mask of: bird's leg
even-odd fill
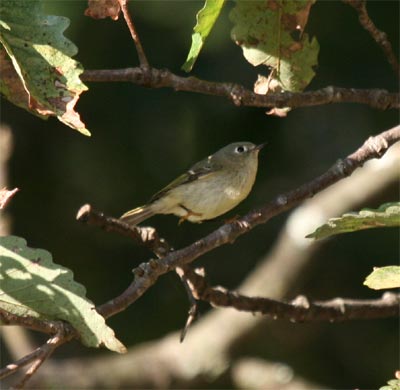
[[[191,210],[184,206],[185,205],[180,204],[179,206],[187,212],[187,214],[183,216],[179,219],[178,224],[179,225],[185,221],[191,216],[196,216],[201,217],[202,214],[201,213],[197,213]]]

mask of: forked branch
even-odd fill
[[[370,137],[362,146],[343,160],[339,160],[335,165],[322,175],[294,190],[278,196],[272,201],[260,208],[249,213],[233,222],[224,225],[207,236],[182,249],[169,252],[162,259],[154,259],[142,264],[134,270],[135,278],[129,287],[119,296],[97,308],[100,314],[106,317],[113,315],[123,310],[138,299],[150,287],[157,281],[158,277],[178,267],[184,266],[204,254],[222,245],[233,242],[240,236],[262,223],[266,222],[273,217],[295,206],[343,178],[349,176],[356,168],[360,167],[368,160],[381,157],[392,144],[400,140],[400,126],[397,126],[374,137]],[[89,221],[99,220],[105,222],[104,215],[93,210],[87,205],[85,213],[78,212],[79,220]],[[111,217],[113,227],[120,225],[127,229],[131,229],[125,224]],[[141,231],[141,227],[133,227],[133,231]],[[136,237],[144,237],[139,233]],[[149,246],[146,242],[142,244]]]

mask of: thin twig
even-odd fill
[[[382,298],[371,300],[361,300],[337,298],[326,301],[318,301],[310,302],[305,296],[300,296],[289,302],[278,301],[273,299],[258,297],[248,297],[221,287],[212,287],[208,285],[204,277],[204,274],[192,269],[188,269],[185,273],[194,296],[198,299],[204,300],[217,307],[231,307],[241,311],[266,314],[275,319],[288,319],[293,322],[320,321],[341,321],[353,319],[372,319],[398,316],[400,312],[400,295],[389,293],[385,293]]]
[[[13,363],[8,364],[8,365],[1,369],[0,370],[0,379],[3,379],[19,370],[26,365],[30,364],[30,363],[38,357],[41,353],[41,347],[37,347],[34,351],[30,353]]]
[[[139,245],[145,246],[159,257],[162,257],[170,251],[170,245],[162,238],[160,238],[156,230],[152,227],[147,227],[131,226],[121,220],[107,216],[104,213],[94,210],[88,203],[80,208],[77,214],[76,219],[80,222],[90,225],[96,226],[101,228],[108,232],[113,232],[130,238]]]
[[[56,334],[67,324],[61,321],[55,321],[39,319],[31,316],[19,316],[6,311],[0,308],[0,321],[2,325],[18,325],[30,329],[44,333],[52,335]],[[64,328],[64,333],[67,333]]]
[[[8,365],[4,368],[0,370],[0,379],[12,374],[26,365],[32,363],[32,365],[20,383],[15,388],[22,388],[25,384],[37,370],[40,366],[50,355],[55,349],[61,345],[79,336],[78,335],[77,331],[68,323],[61,321],[57,321],[43,320],[28,316],[18,316],[1,309],[0,310],[0,320],[3,325],[20,325],[41,332],[51,334],[52,336],[46,343],[28,355],[25,356],[16,362]]]
[[[391,44],[388,38],[386,33],[378,29],[370,18],[367,11],[366,6],[366,0],[344,0],[342,1],[351,6],[355,9],[358,14],[359,20],[364,29],[368,31],[371,36],[381,48],[393,70],[396,76],[400,78],[400,68],[399,63],[395,55]]]
[[[86,70],[81,77],[83,81],[92,82],[129,82],[151,88],[172,88],[176,91],[184,91],[229,98],[236,106],[269,107],[290,107],[294,108],[312,106],[334,103],[353,103],[364,104],[374,108],[383,110],[396,108],[400,108],[400,95],[379,89],[349,89],[330,86],[315,91],[299,92],[268,93],[267,95],[259,95],[241,85],[227,82],[213,82],[199,79],[195,77],[181,77],[165,69],[149,68],[147,70],[138,67],[133,68],[106,70]]]
[[[0,369],[0,379],[3,379],[19,370],[23,367],[29,364],[35,365],[35,369],[31,367],[27,374],[33,371],[32,370],[36,371],[39,366],[36,366],[40,360],[40,365],[54,350],[58,346],[63,343],[64,336],[62,331],[53,336],[48,339],[46,343],[39,347],[29,354],[23,357],[17,361],[13,363],[9,364],[2,369]],[[25,379],[24,384],[30,378]],[[28,376],[30,377],[34,374],[32,373]]]
[[[143,69],[149,69],[149,63],[146,56],[139,37],[137,33],[132,19],[130,16],[129,11],[127,5],[127,0],[118,0],[125,20],[133,40],[135,44],[140,64]]]
[[[195,297],[193,293],[193,289],[188,278],[187,277],[187,273],[193,271],[189,265],[186,265],[181,267],[177,267],[175,270],[184,286],[189,300],[190,305],[186,322],[184,327],[181,332],[180,339],[181,344],[186,336],[187,332],[189,328],[196,318],[198,313],[198,301]]]
[[[301,202],[351,174],[356,168],[360,167],[368,160],[381,157],[392,144],[400,140],[400,126],[397,126],[374,137],[370,137],[360,148],[343,160],[339,160],[335,165],[322,175],[296,189],[280,195],[266,205],[249,213],[236,221],[226,224],[205,237],[182,249],[170,252],[163,259],[153,260],[142,264],[134,271],[135,279],[127,289],[119,296],[97,308],[98,312],[107,318],[123,310],[143,295],[145,291],[157,281],[158,277],[180,266],[190,263],[202,255],[222,245],[233,242],[239,237],[258,225],[266,222],[273,217],[297,205]]]
[[[46,343],[39,348],[39,353],[32,359],[33,361],[32,365],[29,368],[22,379],[18,384],[13,387],[16,389],[20,389],[24,388],[26,384],[44,362],[54,351],[57,347],[65,342],[64,336],[61,331],[55,335],[49,339],[48,339]]]

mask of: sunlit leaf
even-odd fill
[[[400,288],[400,266],[386,266],[384,267],[375,268],[371,274],[365,279],[364,284],[370,288],[377,290],[381,289]]]
[[[0,308],[19,316],[31,316],[43,319],[64,320],[70,323],[80,334],[82,342],[87,346],[96,347],[103,345],[112,350],[120,353],[125,352],[125,348],[116,337],[112,329],[107,326],[103,317],[96,312],[94,305],[86,296],[85,288],[73,280],[73,273],[68,269],[53,263],[51,254],[44,249],[34,249],[27,247],[25,240],[19,237],[9,236],[0,238]]]
[[[205,0],[204,6],[197,14],[197,23],[193,30],[191,47],[187,58],[182,68],[184,71],[189,72],[193,68],[194,64],[197,59],[206,39],[215,23],[221,11],[224,4],[225,0]]]
[[[400,390],[400,379],[392,379],[387,382],[387,385],[380,387],[379,390]]]
[[[319,239],[342,233],[374,228],[385,227],[393,227],[400,226],[400,202],[393,203],[387,203],[380,206],[377,210],[367,209],[362,210],[358,213],[348,213],[339,218],[335,218],[329,219],[327,223],[319,227],[312,233],[306,236],[308,238],[312,238]]]
[[[0,51],[0,63],[1,67],[0,86],[1,93],[9,100],[20,107],[42,117],[55,116],[62,122],[86,135],[90,135],[79,115],[74,109],[81,93],[88,88],[78,79],[83,70],[79,63],[71,58],[78,52],[75,45],[62,34],[69,25],[69,21],[66,17],[47,15],[43,12],[41,0],[1,0],[0,5],[0,41],[3,46]]]
[[[234,24],[231,35],[233,40],[242,48],[244,57],[254,66],[264,65],[271,69],[271,73],[268,79],[268,85],[264,89],[272,91],[302,91],[311,81],[315,73],[313,68],[317,63],[319,45],[315,37],[310,40],[308,34],[304,33],[304,29],[307,22],[310,10],[315,0],[272,0],[260,1],[238,0],[230,15],[231,20]]]

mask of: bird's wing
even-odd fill
[[[157,193],[151,198],[149,204],[159,199],[171,190],[177,187],[191,182],[196,180],[200,180],[210,176],[214,174],[221,169],[221,166],[214,161],[211,156],[210,156],[193,165],[186,173],[181,175]]]

